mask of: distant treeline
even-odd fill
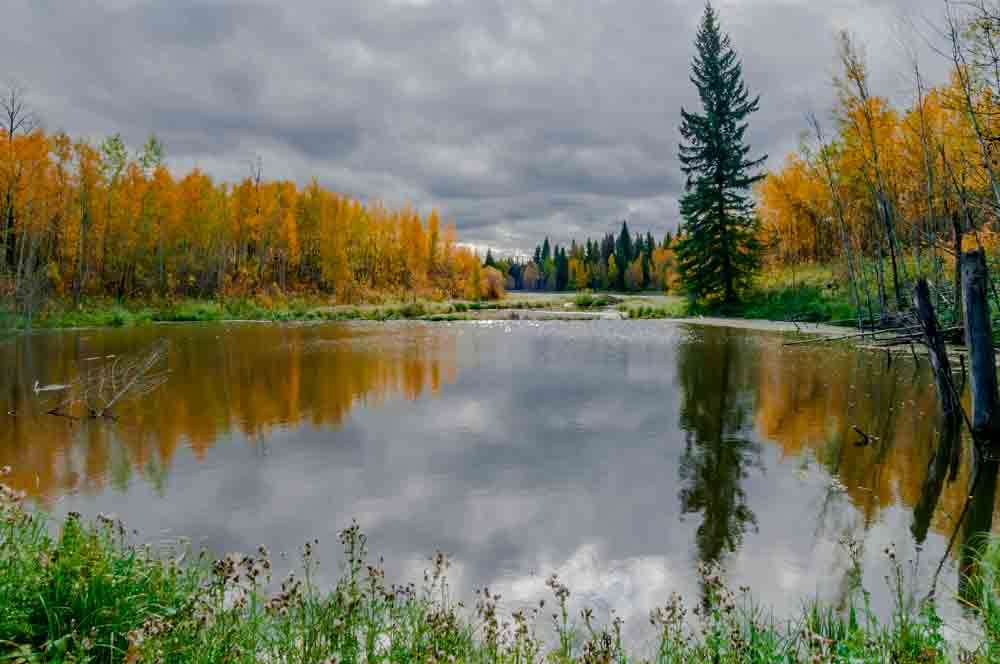
[[[587,238],[580,243],[573,239],[568,247],[552,244],[548,237],[536,247],[531,260],[495,260],[491,251],[487,252],[484,266],[497,268],[504,274],[507,290],[561,291],[570,290],[666,291],[674,287],[676,278],[673,249],[673,237],[668,232],[658,244],[652,234],[631,234],[627,222],[623,222],[619,234],[607,233],[600,241]]]

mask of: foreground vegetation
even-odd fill
[[[624,642],[621,619],[602,626],[586,608],[575,618],[569,608],[570,590],[554,575],[546,581],[556,601],[509,615],[500,608],[500,597],[482,589],[471,608],[452,598],[447,581],[448,558],[436,553],[420,585],[387,586],[382,566],[368,558],[365,536],[355,523],[340,533],[344,565],[337,583],[326,592],[316,586],[316,541],[302,548],[301,568],[276,586],[272,581],[272,557],[262,548],[253,555],[230,554],[211,563],[204,555],[190,561],[184,545],[158,551],[129,544],[123,524],[103,515],[93,525],[73,513],[57,528],[44,516],[23,508],[23,496],[0,484],[0,659],[17,662],[540,662],[892,662],[995,661],[1000,655],[1000,604],[997,599],[1000,550],[993,546],[985,556],[975,598],[982,616],[983,640],[975,652],[959,652],[942,637],[942,624],[929,602],[913,613],[904,607],[902,572],[891,549],[886,551],[897,572],[890,582],[899,592],[899,606],[888,621],[880,622],[867,608],[866,593],[855,580],[854,606],[844,613],[815,605],[791,621],[777,621],[751,602],[746,589],[731,590],[718,567],[701,568],[705,598],[690,614],[676,594],[649,616],[659,638],[645,648],[632,649]],[[847,544],[857,562],[860,548]]]

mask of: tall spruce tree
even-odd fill
[[[764,176],[755,173],[767,157],[749,159],[750,147],[746,144],[747,117],[759,109],[759,97],[751,98],[742,76],[742,67],[728,36],[721,32],[717,13],[708,2],[696,40],[697,54],[693,61],[691,82],[697,87],[702,106],[701,114],[682,110],[681,143],[679,157],[686,180],[685,192],[680,202],[684,233],[676,249],[680,274],[689,292],[697,298],[717,296],[729,303],[737,302],[739,290],[745,287],[759,264],[760,245],[756,237],[756,215],[749,189]]]

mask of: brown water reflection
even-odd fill
[[[69,491],[100,492],[135,472],[156,483],[182,445],[200,459],[222,438],[236,432],[254,446],[277,428],[307,424],[317,427],[338,427],[355,406],[381,407],[396,397],[415,400],[425,392],[435,393],[457,376],[454,337],[415,328],[404,336],[378,328],[350,326],[317,328],[240,325],[229,327],[179,327],[41,335],[4,350],[4,364],[14,369],[0,378],[3,412],[8,415],[0,434],[0,464],[13,467],[10,483],[45,503]],[[54,395],[35,391],[35,386],[70,383],[84,365],[120,353],[135,352],[164,335],[173,342],[166,364],[170,375],[167,386],[158,393],[126,407],[120,423],[73,421],[44,414]]]
[[[747,583],[780,613],[794,611],[810,596],[845,602],[849,564],[841,539],[863,542],[865,578],[881,611],[888,606],[881,549],[895,542],[912,573],[912,595],[924,593],[964,507],[972,463],[962,438],[938,431],[934,394],[926,366],[846,347],[783,347],[780,335],[633,321],[519,323],[167,326],[122,330],[52,333],[23,337],[0,347],[0,464],[14,467],[13,482],[54,511],[117,512],[143,532],[190,536],[217,550],[250,550],[258,544],[285,551],[315,535],[326,541],[353,516],[370,532],[372,546],[411,578],[437,546],[456,555],[459,591],[490,583],[515,603],[544,593],[543,576],[557,570],[582,600],[614,609],[640,626],[645,612],[674,589],[697,597],[696,561],[720,561],[736,583]],[[47,415],[32,386],[67,382],[89,358],[134,351],[165,336],[171,343],[168,385],[121,414],[120,422],[72,422]],[[966,542],[994,526],[995,482],[981,484],[941,583],[956,590]],[[869,447],[856,446],[855,425],[880,439]],[[962,613],[953,601],[945,615]]]

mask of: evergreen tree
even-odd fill
[[[607,233],[601,243],[601,262],[606,268],[608,265],[609,259],[615,252],[615,240],[612,233]]]
[[[687,182],[680,204],[685,235],[676,248],[681,276],[689,292],[696,297],[720,296],[727,302],[737,302],[739,290],[746,286],[759,264],[760,247],[755,235],[756,217],[749,189],[764,176],[754,173],[767,158],[749,159],[750,148],[745,142],[746,118],[759,109],[759,97],[752,98],[742,78],[742,67],[728,37],[721,32],[716,12],[709,2],[706,7],[696,41],[697,54],[694,59],[692,81],[697,86],[702,106],[702,113],[682,112],[680,159]]]
[[[484,266],[489,267],[497,267],[497,264],[493,257],[490,249],[488,248],[486,256],[484,263]]]
[[[613,285],[619,290],[625,290],[626,286],[625,281],[625,273],[633,258],[633,242],[626,221],[623,221],[621,230],[615,245],[615,252],[616,262],[618,269],[618,280]]]
[[[565,248],[563,247],[560,268],[560,273],[561,285],[560,290],[567,290],[570,286],[569,282],[570,280],[569,259],[570,257]]]
[[[654,277],[653,254],[656,249],[656,242],[651,232],[647,232],[643,254],[643,262],[644,288],[649,288],[653,286]]]
[[[627,221],[622,221],[622,227],[616,245],[616,253],[620,263],[622,258],[630,262],[633,257],[633,241],[627,225]]]
[[[510,264],[509,275],[514,280],[514,289],[520,290],[524,288],[523,282],[522,271],[523,267],[521,263],[517,262],[513,262]]]
[[[543,264],[551,259],[552,256],[550,243],[548,237],[545,237],[542,247],[541,252],[541,260]]]

